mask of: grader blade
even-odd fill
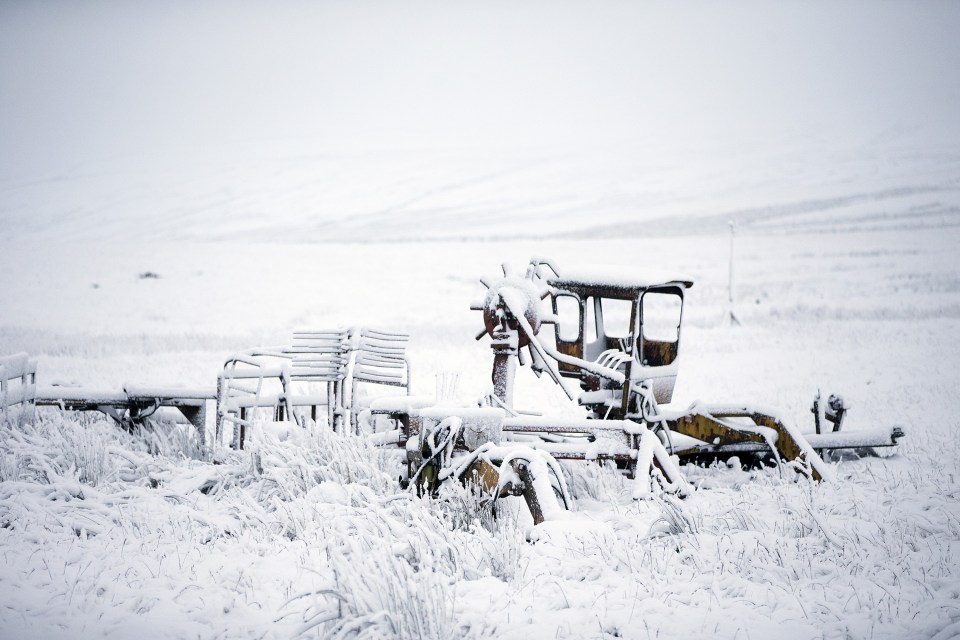
[[[832,475],[820,456],[802,434],[787,426],[775,416],[743,407],[694,407],[694,411],[678,418],[666,420],[670,429],[717,447],[741,443],[758,443],[766,445],[779,460],[798,463],[815,480],[819,481]],[[754,424],[745,424],[734,419],[749,419]]]

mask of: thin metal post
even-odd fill
[[[735,227],[735,223],[732,219],[728,221],[730,232],[729,265],[728,280],[728,318],[731,325],[739,325],[741,324],[735,315],[734,310],[734,249]]]

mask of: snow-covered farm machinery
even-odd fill
[[[634,498],[649,496],[655,487],[683,495],[691,490],[676,462],[687,457],[758,453],[817,481],[832,475],[820,454],[825,450],[892,446],[903,433],[898,427],[864,432],[840,431],[847,408],[837,395],[813,403],[816,433],[803,435],[770,412],[746,406],[693,405],[679,410],[670,405],[679,368],[685,294],[694,284],[683,278],[637,278],[618,272],[565,270],[547,259],[533,258],[522,273],[514,273],[504,264],[502,278],[481,281],[487,294],[471,308],[480,312],[483,328],[475,338],[489,337],[492,354],[492,390],[476,403],[465,407],[447,399],[412,396],[405,334],[365,329],[296,332],[291,345],[250,350],[229,358],[215,390],[179,394],[169,389],[152,391],[149,397],[125,388],[122,394],[91,394],[81,389],[41,388],[35,394],[39,404],[101,409],[128,427],[163,407],[176,408],[195,425],[204,445],[205,398],[217,398],[214,448],[223,444],[225,432],[233,448],[243,448],[246,431],[262,419],[326,424],[335,431],[364,433],[384,447],[399,447],[406,455],[407,474],[401,481],[422,493],[435,493],[446,479],[473,482],[494,499],[509,495],[523,495],[536,523],[555,516],[571,505],[560,460],[608,461],[634,480]],[[581,410],[559,417],[533,415],[514,407],[514,390],[518,367],[528,366],[536,376],[548,375]],[[359,384],[401,388],[404,395],[383,394],[361,403]]]
[[[612,461],[635,481],[634,497],[648,496],[655,481],[664,489],[682,494],[690,490],[672,456],[754,452],[770,454],[778,462],[819,481],[831,475],[819,452],[825,449],[892,446],[903,433],[899,428],[863,433],[840,431],[845,409],[839,397],[832,395],[824,407],[817,398],[814,404],[817,432],[807,437],[768,412],[744,406],[709,406],[696,403],[682,410],[663,410],[660,405],[670,403],[679,366],[684,297],[693,282],[676,278],[642,279],[594,270],[562,271],[547,259],[533,258],[523,274],[515,274],[504,264],[502,278],[481,281],[487,289],[485,298],[471,307],[482,313],[483,329],[476,338],[489,337],[493,355],[492,390],[478,407],[461,409],[415,406],[407,400],[385,399],[373,403],[361,422],[368,428],[370,414],[387,414],[402,425],[394,441],[405,445],[410,459],[410,478],[424,490],[435,490],[439,482],[451,477],[472,478],[495,495],[523,494],[537,523],[566,504],[567,493],[557,459]],[[528,364],[536,375],[546,374],[586,411],[582,418],[553,418],[525,415],[514,408],[514,381],[518,367]],[[831,433],[820,433],[826,422],[833,425]],[[553,332],[541,329],[553,324]]]

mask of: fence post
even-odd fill
[[[735,221],[731,219],[728,222],[730,233],[729,263],[728,282],[728,320],[731,325],[739,325],[741,324],[734,312],[734,249],[735,227]]]
[[[21,380],[23,398],[21,406],[22,418],[32,422],[34,421],[36,413],[35,407],[36,399],[36,378],[37,360],[28,358],[26,364]]]
[[[8,383],[6,371],[6,366],[0,363],[0,410],[7,410],[7,401]]]
[[[9,411],[14,405],[18,405],[18,421],[22,423],[28,421],[32,421],[35,417],[36,385],[36,373],[37,363],[36,359],[32,359],[25,353],[18,353],[10,356],[0,357],[0,410]],[[11,380],[20,383],[18,387],[11,388]]]

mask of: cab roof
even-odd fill
[[[588,289],[608,289],[623,293],[638,294],[647,289],[676,287],[689,290],[693,285],[693,281],[689,278],[679,277],[667,277],[660,274],[649,274],[644,277],[639,277],[626,273],[627,267],[596,266],[579,268],[572,270],[562,269],[562,277],[549,277],[545,279],[549,285],[561,289],[583,290]]]

